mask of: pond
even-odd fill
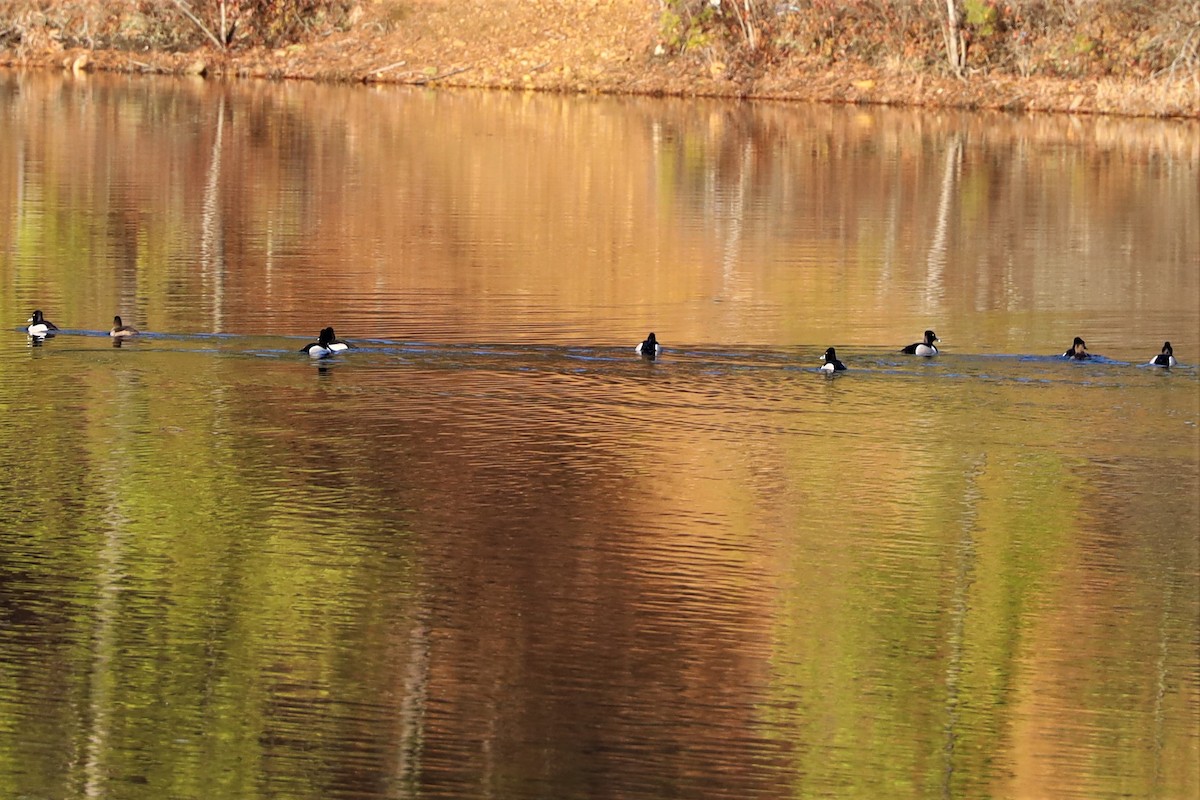
[[[1200,124],[1180,122],[278,83],[0,73],[0,532],[0,796],[28,798],[574,798],[1197,797],[1200,776]],[[354,349],[318,360],[299,351],[328,325]],[[942,340],[933,359],[899,353],[929,328]],[[24,333],[35,308],[61,329],[45,340]],[[1180,363],[1169,370],[1146,365],[1168,339]],[[114,314],[143,332],[122,342],[108,336]],[[1095,357],[1078,363],[1059,357],[1078,335]],[[664,349],[653,362],[633,350],[653,330]],[[824,374],[820,356],[832,345],[848,370]]]

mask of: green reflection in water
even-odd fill
[[[897,114],[887,111],[435,93],[372,93],[326,87],[65,81],[4,77],[7,155],[0,163],[0,315],[11,333],[0,351],[0,615],[0,795],[145,797],[1194,796],[1198,789],[1198,371],[1138,368],[1168,331],[1180,355],[1197,353],[1197,161],[1188,128],[1173,124]],[[362,347],[321,366],[296,353],[326,323]],[[1079,331],[1111,359],[1081,366],[1017,354],[1057,352]],[[17,328],[35,304],[70,332],[31,348]],[[931,363],[896,355],[933,317],[947,351]],[[102,332],[116,310],[148,334],[115,350]],[[629,357],[652,325],[668,347],[654,365]],[[829,343],[852,368],[832,381],[813,370]]]

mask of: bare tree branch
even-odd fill
[[[196,26],[197,26],[222,50],[226,49],[225,44],[196,16],[192,12],[185,0],[171,0]],[[222,12],[224,12],[224,3],[222,3]]]

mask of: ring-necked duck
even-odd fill
[[[847,369],[845,365],[838,359],[835,352],[835,348],[831,347],[826,350],[822,357],[823,365],[819,368],[825,372],[843,371]]]
[[[1076,336],[1071,347],[1062,354],[1062,358],[1072,358],[1078,360],[1085,360],[1091,357],[1087,351],[1085,341],[1080,337]]]
[[[43,337],[49,335],[58,330],[57,326],[45,319],[41,310],[35,310],[29,319],[26,331],[30,336]]]
[[[114,338],[119,337],[127,337],[136,335],[140,332],[137,329],[124,325],[120,316],[114,316],[113,323],[113,327],[110,331],[109,335]]]
[[[1177,362],[1173,355],[1173,349],[1169,341],[1163,343],[1162,351],[1152,359],[1148,364],[1153,365],[1167,367],[1172,367],[1176,366]]]
[[[661,352],[661,346],[657,341],[655,333],[651,332],[646,339],[635,348],[635,351],[648,360],[654,360]]]
[[[328,356],[335,352],[343,351],[349,348],[348,343],[336,339],[333,327],[326,327],[320,331],[317,341],[308,344],[299,352],[304,352],[314,358],[320,358]]]
[[[940,341],[936,335],[931,329],[924,332],[924,341],[906,346],[902,349],[902,353],[928,357],[937,356],[938,350],[934,343]]]
[[[333,327],[326,328],[329,338],[328,346],[331,351],[336,352],[340,352],[351,349],[352,345],[344,341],[337,338]]]

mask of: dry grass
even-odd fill
[[[706,0],[359,0],[359,4],[321,0],[327,8],[278,42],[242,19],[227,50],[217,49],[200,29],[163,0],[0,0],[0,64],[70,64],[85,51],[93,69],[183,72],[202,60],[208,72],[230,75],[414,83],[569,91],[756,97],[841,102],[1200,117],[1200,4],[1192,0],[1015,0],[991,3],[996,17],[970,25],[966,80],[955,78],[945,64],[940,0],[751,0],[752,15],[733,15],[728,0],[715,12]],[[242,0],[243,7],[277,4],[283,0]],[[689,13],[700,5],[711,9],[703,15]]]

